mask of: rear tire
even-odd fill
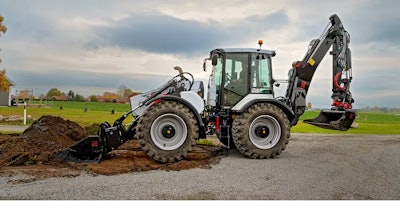
[[[260,159],[273,158],[281,153],[285,149],[290,137],[290,130],[289,121],[285,113],[275,105],[267,103],[259,103],[250,107],[240,115],[235,118],[233,122],[232,135],[233,133],[233,140],[238,150],[247,157]]]
[[[175,162],[185,158],[192,149],[192,147],[196,145],[196,140],[198,136],[198,129],[196,120],[189,108],[178,102],[172,101],[160,101],[162,102],[150,106],[143,114],[140,118],[138,125],[138,134],[137,134],[141,147],[146,154],[155,160],[162,163]]]

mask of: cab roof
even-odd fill
[[[276,51],[274,50],[257,49],[253,48],[218,48],[220,49],[215,49],[210,52],[210,54],[213,54],[214,52],[219,53],[260,53],[268,55],[272,57],[276,55]]]

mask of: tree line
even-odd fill
[[[89,96],[86,98],[80,94],[76,93],[72,90],[70,90],[66,93],[57,88],[50,88],[46,94],[42,94],[37,98],[33,95],[33,91],[28,89],[24,90],[17,91],[16,97],[19,99],[40,99],[45,100],[43,99],[49,100],[55,97],[60,97],[65,98],[70,101],[86,101],[97,102],[100,100],[106,102],[115,102],[120,101],[124,99],[129,99],[130,96],[140,93],[134,92],[130,89],[123,85],[122,85],[114,92],[105,92],[101,95],[97,94],[97,95],[94,94]]]
[[[372,107],[367,106],[360,109],[363,111],[372,112],[392,113],[400,113],[400,108],[396,107],[380,107],[376,106]]]

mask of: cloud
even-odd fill
[[[107,73],[84,71],[58,70],[54,70],[51,72],[35,72],[15,70],[9,70],[9,72],[14,74],[12,80],[17,83],[16,89],[25,89],[34,90],[35,95],[46,94],[49,89],[55,87],[65,92],[71,90],[85,96],[96,94],[102,94],[102,92],[108,91],[115,92],[119,86],[124,85],[134,91],[144,92],[157,87],[168,81],[171,77],[169,76],[145,73],[132,73],[132,75],[126,76],[117,76]]]
[[[355,21],[349,20],[353,23],[355,23],[353,28],[351,29],[355,32],[352,36],[355,44],[362,44],[374,42],[384,47],[388,45],[400,45],[400,23],[398,22],[400,19],[400,14],[396,13],[397,14],[382,15],[382,17],[378,19],[374,18],[370,19],[366,18],[362,19],[358,19]],[[378,15],[373,15],[373,17],[380,16]]]
[[[121,21],[114,21],[108,26],[94,26],[92,30],[99,36],[103,37],[105,44],[111,46],[139,49],[144,51],[160,53],[183,54],[196,54],[200,53],[204,54],[214,48],[224,45],[229,45],[242,42],[251,36],[255,35],[261,31],[264,31],[264,27],[270,29],[278,28],[289,21],[284,11],[274,13],[261,16],[252,16],[244,19],[240,22],[232,24],[225,24],[212,20],[203,23],[195,20],[186,20],[177,18],[163,14],[134,14]],[[88,49],[95,48],[92,43],[88,43]],[[102,47],[98,44],[97,47]]]
[[[398,37],[400,33],[400,25],[398,21],[400,20],[400,14],[397,12],[400,7],[400,2],[395,0],[388,0],[383,3],[379,1],[368,1],[361,2],[353,7],[357,7],[357,10],[347,10],[345,15],[348,28],[352,30],[356,44],[364,44],[370,42],[377,42],[387,44],[399,44],[400,40]]]
[[[168,53],[179,53],[186,52],[195,53],[199,51],[207,50],[212,46],[218,45],[226,35],[224,31],[220,29],[216,23],[206,24],[191,20],[182,20],[170,16],[159,14],[135,14],[121,21],[113,22],[109,27],[97,26],[92,29],[97,35],[103,38],[108,46],[112,46],[125,48],[138,49],[149,52]]]

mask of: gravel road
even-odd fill
[[[23,132],[25,129],[29,127],[30,126],[14,125],[0,125],[0,132],[3,131],[19,132]]]
[[[13,185],[7,184],[7,178],[0,178],[0,199],[91,200],[155,200],[165,199],[169,200],[180,199],[186,200],[213,199],[233,200],[238,199],[255,200],[259,199],[264,200],[276,199],[281,200],[325,200],[346,199],[367,200],[371,199],[390,200],[400,200],[400,135],[327,135],[305,134],[292,134],[288,148],[277,159],[261,160],[246,159],[235,150],[229,151],[219,164],[215,165],[210,169],[195,169],[180,171],[155,171],[132,173],[110,176],[96,176],[85,174],[72,178],[53,178],[22,184]]]

